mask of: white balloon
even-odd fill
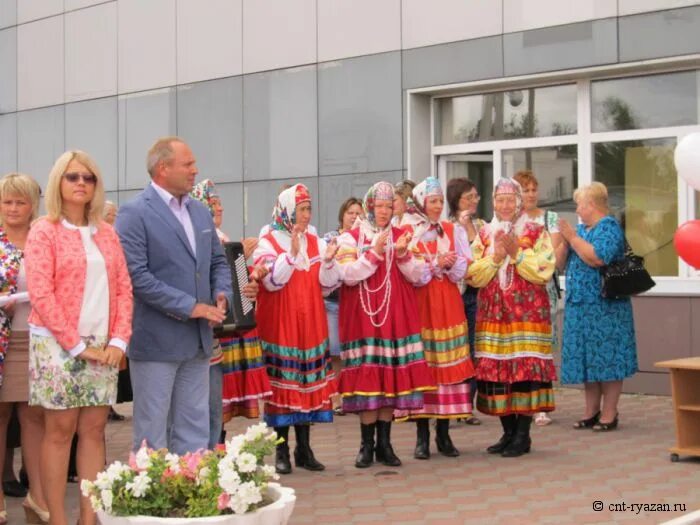
[[[696,190],[700,192],[700,133],[697,132],[684,136],[675,148],[674,159],[675,165],[679,175],[692,187]]]

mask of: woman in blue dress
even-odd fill
[[[608,431],[616,429],[618,424],[618,403],[624,379],[635,374],[637,370],[637,353],[631,299],[609,299],[602,297],[600,268],[623,257],[625,249],[625,236],[619,224],[609,213],[607,189],[603,184],[595,182],[588,186],[580,188],[573,194],[581,224],[575,229],[564,220],[560,220],[560,230],[565,241],[558,249],[557,260],[566,261],[566,290],[563,334],[561,384],[585,384],[585,417],[574,424],[575,429],[591,428],[595,431]]]

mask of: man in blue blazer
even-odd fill
[[[136,450],[144,440],[153,448],[166,447],[177,455],[207,447],[209,435],[209,363],[213,341],[212,326],[225,318],[227,306],[232,299],[231,272],[220,244],[210,212],[203,204],[189,198],[197,173],[194,155],[187,144],[178,137],[166,137],[158,140],[148,151],[147,166],[152,182],[145,190],[120,208],[115,226],[124,250],[133,286],[134,300],[133,332],[128,353],[134,398],[133,445]]]

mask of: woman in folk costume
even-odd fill
[[[291,472],[288,443],[289,426],[294,425],[296,435],[295,466],[315,471],[324,470],[324,466],[316,460],[310,446],[310,423],[333,422],[331,397],[336,391],[328,343],[328,330],[323,295],[331,292],[338,285],[339,273],[335,257],[338,248],[334,241],[328,244],[307,230],[311,217],[311,198],[307,188],[302,184],[297,184],[280,193],[274,211],[270,231],[260,238],[253,257],[256,265],[264,265],[270,272],[262,279],[263,285],[258,297],[257,322],[273,394],[265,405],[265,420],[285,441],[277,447],[276,468],[279,473],[286,474]]]
[[[433,177],[429,177],[414,188],[413,197],[400,225],[413,233],[411,248],[426,261],[425,270],[416,285],[416,289],[425,357],[435,382],[438,386],[437,391],[424,393],[424,408],[394,415],[417,421],[417,441],[414,455],[417,460],[430,458],[429,439],[429,418],[436,417],[436,446],[444,456],[455,457],[460,454],[451,441],[448,430],[450,419],[471,418],[472,406],[468,380],[474,376],[474,368],[470,359],[466,319],[458,284],[464,279],[471,256],[471,252],[465,230],[448,221],[440,221],[444,205],[444,196],[439,181]]]
[[[391,423],[394,410],[417,410],[423,407],[423,391],[436,389],[425,360],[420,334],[420,323],[413,283],[419,282],[424,269],[424,262],[414,257],[408,246],[411,235],[391,226],[394,192],[391,183],[379,182],[370,188],[363,201],[364,217],[358,218],[356,227],[338,237],[339,248],[337,257],[344,285],[340,293],[339,334],[343,364],[340,383],[344,412],[360,413],[362,443],[354,465],[358,468],[368,468],[373,462],[375,451],[377,461],[389,466],[399,466],[401,462],[394,452],[390,440]],[[377,434],[376,449],[374,443],[375,429]]]
[[[530,430],[533,413],[554,411],[554,400],[552,384],[556,377],[551,348],[551,328],[549,302],[546,286],[554,271],[555,258],[550,237],[544,226],[531,221],[522,211],[521,186],[514,180],[500,179],[493,192],[494,220],[482,228],[472,245],[474,260],[467,273],[469,283],[479,288],[476,332],[477,382],[478,387],[477,406],[481,412],[500,417],[504,432],[500,440],[486,450],[490,453],[499,453],[505,457],[516,457],[529,452],[531,447]]]
[[[213,448],[223,438],[222,425],[237,415],[255,419],[259,417],[259,399],[271,396],[271,390],[264,362],[257,329],[248,331],[214,340],[215,346],[210,363],[210,436],[209,447]],[[205,204],[211,212],[220,242],[230,242],[229,238],[221,229],[223,217],[223,205],[212,180],[205,179],[194,186],[190,193],[191,197]],[[252,271],[250,275],[251,280],[260,279],[265,270],[260,268]],[[246,258],[253,254],[245,252]]]

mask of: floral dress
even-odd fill
[[[636,342],[631,299],[608,299],[601,296],[601,277],[599,269],[588,265],[572,250],[568,259],[566,275],[566,290],[563,333],[561,381],[564,385],[591,382],[620,381],[635,374],[638,368]],[[624,257],[624,234],[614,218],[608,215],[588,230],[584,225],[578,225],[578,235],[593,246],[597,257],[607,264]]]
[[[23,251],[14,246],[9,240],[4,230],[0,228],[0,292],[12,294],[16,293],[17,289],[17,282],[22,261],[23,255]],[[0,385],[2,385],[3,374],[5,355],[7,351],[9,344],[11,329],[11,318],[6,315],[3,309],[0,309]]]
[[[514,260],[496,264],[489,249],[492,239],[492,224],[482,228],[471,246],[474,260],[467,273],[469,284],[479,288],[476,329],[477,385],[478,389],[477,408],[483,413],[501,416],[516,414],[528,415],[534,412],[546,412],[554,410],[554,398],[552,382],[557,378],[551,351],[551,329],[549,301],[545,286],[551,278],[554,268],[554,254],[549,235],[542,226],[530,221],[522,221],[522,228],[516,223],[516,233],[519,246],[518,255]]]

